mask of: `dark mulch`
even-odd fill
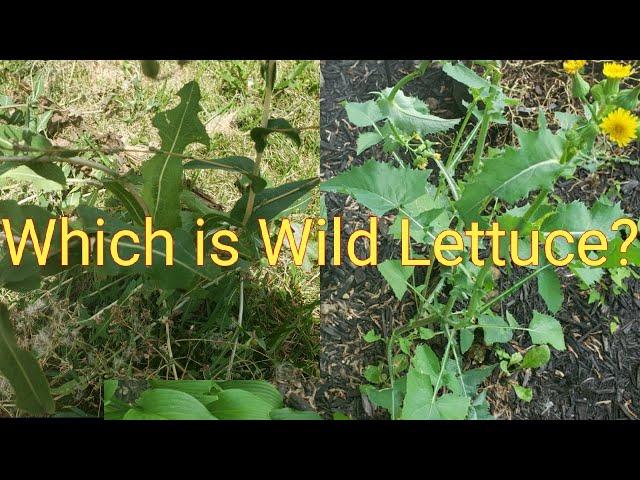
[[[534,389],[534,399],[529,405],[518,400],[504,378],[494,375],[489,389],[494,411],[502,418],[587,419],[635,418],[640,415],[640,281],[628,281],[629,293],[616,296],[608,292],[603,307],[588,305],[586,296],[578,290],[576,279],[561,271],[565,301],[563,308],[556,316],[562,322],[568,347],[566,352],[554,352],[552,362],[528,377],[521,373],[516,379]],[[375,268],[357,268],[347,261],[338,267],[328,265],[321,268],[321,382],[316,395],[317,408],[328,413],[340,411],[357,418],[385,418],[384,414],[373,408],[359,392],[364,366],[383,360],[382,344],[367,344],[361,338],[371,327],[388,335],[393,326],[404,324],[413,315],[413,306],[410,301],[398,302]],[[327,179],[372,157],[385,161],[387,157],[379,150],[356,156],[357,130],[347,122],[342,101],[363,101],[371,98],[370,92],[390,86],[415,68],[416,61],[333,61],[322,62],[323,84],[321,94],[321,177]],[[538,62],[513,62],[506,67],[505,79],[513,88],[511,94],[521,93],[525,105],[511,112],[515,122],[533,127],[539,103],[551,110],[565,108],[564,81],[559,75],[557,66]],[[578,172],[578,178],[559,184],[555,193],[565,200],[581,199],[589,205],[616,180],[622,181],[623,208],[637,218],[640,214],[640,172],[637,166],[616,164],[594,175],[584,171]],[[423,99],[435,114],[445,117],[460,116],[455,98],[460,94],[440,70],[431,68],[423,78],[410,84],[407,92]],[[330,194],[325,197],[329,219],[337,215],[343,216],[343,245],[350,233],[357,229],[368,227],[369,212],[346,196]],[[546,307],[538,295],[536,285],[534,281],[503,303],[521,322],[528,322],[534,309],[546,313]],[[398,259],[398,243],[385,234],[389,222],[382,221],[378,243],[380,261],[393,256]],[[508,277],[504,272],[500,279],[501,289],[506,288],[525,273],[516,271]],[[509,141],[507,129],[495,129],[490,136],[494,145],[505,139]],[[617,315],[621,322],[619,330],[612,336],[608,324]],[[362,255],[369,248],[359,245]],[[330,230],[328,236],[330,246],[333,234]]]

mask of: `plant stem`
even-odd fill
[[[400,80],[393,88],[390,93],[388,97],[388,101],[392,102],[399,90],[403,88],[406,84],[415,79],[423,75],[426,70],[432,62],[428,60],[423,60],[417,70],[407,75]]]
[[[454,157],[463,134],[470,119],[478,99],[474,98],[472,102],[468,107],[467,112],[460,127],[458,131],[452,147],[449,154],[446,164],[447,169],[450,169]]]
[[[273,85],[276,62],[275,60],[268,60],[267,66],[266,81],[263,102],[263,108],[261,124],[261,128],[267,128],[269,119],[272,95],[274,85]],[[255,200],[255,192],[251,184],[249,191],[245,213],[243,220],[243,225],[247,224],[252,214]],[[263,151],[257,151],[253,171],[254,176],[260,176],[260,166],[263,154]]]
[[[477,315],[481,314],[488,310],[492,306],[510,295],[518,289],[523,285],[538,275],[543,271],[552,266],[551,264],[547,264],[544,266],[536,270],[510,287],[509,289],[503,292],[485,304],[478,310]]]
[[[540,207],[546,198],[549,192],[546,188],[539,191],[537,195],[536,200],[531,205],[523,216],[518,223],[515,230],[519,232],[520,229],[527,224],[532,217],[537,211]]]
[[[454,201],[459,201],[459,196],[455,182],[444,165],[443,165],[441,161],[436,158],[433,159],[437,166],[440,170],[448,185],[452,195]]]
[[[488,113],[485,110],[482,120],[479,137],[477,143],[472,167],[472,171],[475,172],[479,169],[481,157],[484,150],[490,122]]]
[[[166,343],[169,356],[170,364],[171,365],[175,381],[179,379],[174,361],[174,359],[171,344],[170,336],[169,319],[167,318],[165,322],[165,328],[167,341]]]
[[[499,92],[499,85],[501,77],[501,73],[498,67],[493,65],[489,64],[484,67],[490,69],[491,82],[494,87],[491,94],[484,100],[485,106],[483,113],[482,124],[473,162],[472,171],[476,173],[479,168],[481,159],[483,153],[490,124],[489,104],[492,104],[496,96]]]
[[[32,158],[25,156],[0,156],[0,162],[8,162],[23,163],[27,165],[30,163],[50,163],[61,162],[81,166],[83,166],[104,172],[115,177],[120,177],[119,173],[103,165],[93,161],[78,157],[65,158],[53,156],[44,156]]]
[[[232,349],[227,371],[227,380],[231,380],[232,370],[238,344],[239,336],[239,331],[242,327],[243,322],[244,302],[244,280],[241,279],[240,283],[239,298],[238,326],[238,330],[236,335]]]

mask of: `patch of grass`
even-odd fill
[[[44,283],[41,290],[27,295],[0,290],[0,300],[9,306],[20,341],[37,355],[51,383],[59,409],[99,415],[102,378],[129,378],[172,377],[174,367],[181,378],[224,378],[237,330],[233,321],[238,311],[225,312],[189,302],[168,319],[161,313],[175,306],[175,297],[138,283],[133,276],[106,280],[99,272],[72,269]],[[0,95],[9,95],[16,103],[24,101],[41,78],[47,102],[41,102],[39,110],[54,109],[66,122],[52,137],[53,144],[71,148],[113,144],[131,149],[160,145],[152,120],[155,113],[173,107],[176,91],[189,80],[198,80],[202,93],[201,119],[211,137],[211,145],[189,152],[202,158],[217,158],[229,155],[255,156],[249,130],[260,123],[263,84],[258,61],[192,61],[180,67],[176,62],[162,61],[160,76],[154,81],[143,76],[137,61],[0,61]],[[318,266],[305,270],[282,264],[270,269],[257,268],[249,273],[254,284],[245,290],[245,322],[237,337],[238,345],[232,372],[235,378],[271,378],[281,363],[292,364],[309,375],[317,375],[319,279]],[[319,175],[319,62],[279,62],[278,80],[272,106],[272,117],[284,117],[301,130],[302,147],[298,148],[281,136],[272,136],[262,163],[264,176],[271,185]],[[187,181],[228,211],[241,194],[233,177],[210,170],[186,173]],[[8,184],[1,187],[0,198],[52,206],[68,213],[73,207],[66,193],[38,193],[26,186]],[[107,165],[123,162],[139,167],[148,157],[146,153],[130,152],[100,158]],[[17,415],[11,401],[10,386],[0,382],[0,415]],[[293,221],[318,214],[319,200],[315,194],[302,214],[292,215]],[[220,289],[220,295],[229,297],[228,305],[235,307],[239,292]],[[118,205],[101,194],[95,200],[97,206]],[[88,197],[92,194],[78,186],[75,194]],[[224,313],[231,315],[231,321],[224,321]]]

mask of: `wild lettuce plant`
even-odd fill
[[[442,62],[443,72],[467,87],[470,96],[463,119],[445,119],[432,115],[423,100],[404,94],[402,87],[424,73],[430,62],[424,61],[417,70],[365,102],[344,104],[350,123],[362,129],[357,141],[358,155],[379,144],[393,158],[388,164],[372,158],[322,183],[320,190],[350,195],[375,215],[396,214],[388,233],[401,240],[402,221],[409,221],[413,259],[426,250],[430,262],[422,281],[417,282],[416,266],[402,266],[400,259],[388,259],[376,266],[400,300],[409,292],[415,302],[416,316],[384,338],[372,330],[364,337],[366,342],[386,342],[386,365],[370,365],[363,374],[369,383],[361,387],[373,404],[387,409],[393,419],[492,419],[482,382],[498,368],[507,375],[519,369],[539,368],[549,360],[553,350],[566,350],[561,323],[553,316],[562,308],[564,296],[557,268],[542,257],[538,265],[525,266],[529,273],[502,292],[495,291],[497,267],[513,270],[512,249],[517,248],[518,257],[525,260],[539,255],[539,241],[531,242],[531,231],[538,230],[542,241],[555,229],[567,230],[575,238],[592,229],[602,230],[608,240],[607,261],[594,267],[575,260],[564,265],[587,286],[624,265],[640,265],[640,246],[636,240],[623,255],[619,250],[625,238],[621,231],[611,231],[612,222],[626,215],[616,200],[602,196],[593,206],[579,201],[564,204],[550,195],[557,181],[570,176],[591,157],[607,151],[607,139],[622,147],[637,137],[638,120],[635,116],[640,88],[619,89],[620,79],[629,73],[630,67],[605,65],[605,80],[590,86],[579,73],[583,63],[564,63],[573,83],[573,93],[584,107],[582,114],[556,113],[556,125],[550,128],[541,110],[537,130],[526,130],[513,124],[517,145],[487,145],[489,128],[495,124],[508,124],[504,107],[517,103],[502,92],[500,62],[476,61],[473,69],[461,62]],[[486,246],[487,257],[471,259],[465,249],[459,265],[435,267],[434,241],[440,231],[451,228],[462,234],[478,227],[484,230],[495,221],[508,235]],[[548,312],[532,311],[530,318],[517,319],[501,303],[534,277]],[[465,370],[465,357],[479,344],[494,350],[496,362]],[[511,355],[500,346],[511,341],[517,331],[527,332],[531,345]],[[552,245],[555,258],[565,258],[576,251],[576,244],[561,238]],[[516,396],[530,402],[532,391],[512,381]],[[457,129],[450,144],[442,145],[434,135]],[[508,241],[511,231],[517,232],[517,246]],[[444,251],[444,261],[455,256]]]

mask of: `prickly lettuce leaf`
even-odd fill
[[[187,146],[193,143],[208,145],[209,139],[204,126],[198,118],[198,114],[201,110],[199,103],[201,97],[199,87],[195,81],[190,81],[177,93],[181,100],[178,106],[171,110],[159,113],[153,118],[153,125],[158,129],[161,140],[161,152],[157,153],[142,166],[143,185],[143,197],[149,208],[154,219],[154,225],[158,228],[172,229],[180,225],[180,194],[182,187],[183,162],[181,156]]]
[[[478,221],[486,202],[498,198],[508,203],[514,203],[527,196],[529,192],[541,188],[552,188],[555,181],[560,175],[569,171],[567,166],[560,163],[562,157],[564,145],[564,138],[554,134],[546,128],[542,128],[536,131],[525,131],[517,129],[520,146],[519,150],[509,146],[501,155],[487,159],[481,171],[469,181],[456,205],[460,216],[467,224],[473,221]]]

